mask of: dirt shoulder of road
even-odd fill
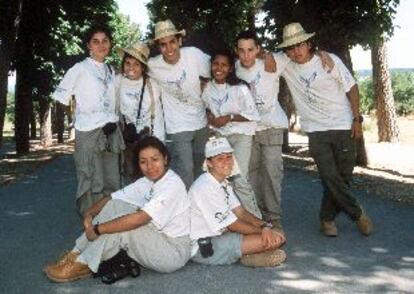
[[[38,141],[32,141],[31,144],[30,153],[26,155],[17,156],[15,152],[3,152],[0,156],[0,186],[12,183],[26,175],[32,174],[35,170],[61,155],[73,153],[74,143],[73,141],[60,144],[54,143],[48,147],[42,147]],[[7,149],[12,143],[13,142],[7,142],[3,148]]]
[[[391,169],[374,166],[365,168],[361,167],[355,167],[353,186],[358,189],[364,190],[371,194],[401,202],[414,204],[414,175],[402,173],[398,170],[398,166]],[[7,185],[12,183],[26,175],[32,174],[35,170],[61,155],[73,153],[74,145],[73,141],[61,144],[54,143],[53,145],[46,148],[41,146],[39,142],[35,141],[31,143],[31,150],[30,154],[23,156],[18,156],[12,152],[6,152],[1,154],[0,165],[0,185]],[[306,147],[296,148],[291,148],[291,152],[283,155],[284,159],[285,168],[301,169],[314,174],[317,176],[317,170],[312,158],[310,158]],[[391,155],[383,152],[398,152],[398,150],[386,148],[381,153],[382,157],[386,158]],[[403,159],[400,163],[404,164]]]
[[[405,203],[414,204],[414,175],[402,173],[396,168],[390,169],[386,169],[379,167],[367,166],[369,167],[355,167],[352,187],[359,190],[365,190],[367,193],[374,194],[382,198],[390,199],[396,201]],[[305,170],[306,172],[313,173],[318,176],[316,165],[314,164],[313,160],[308,154],[306,148],[302,148],[298,149],[293,149],[287,154],[283,154],[284,160],[285,168],[289,168]],[[386,157],[387,153],[382,155]]]

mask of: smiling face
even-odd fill
[[[162,153],[156,148],[152,147],[148,147],[143,149],[139,152],[139,166],[143,175],[152,181],[156,181],[163,177],[167,170],[168,162],[167,157],[162,155]]]
[[[223,55],[216,55],[213,60],[212,63],[211,67],[212,75],[216,83],[221,84],[226,82],[227,78],[232,70],[232,65],[231,65],[228,57]]]
[[[92,35],[92,36],[88,42],[87,45],[88,48],[90,53],[90,57],[97,61],[101,62],[105,61],[104,60],[108,55],[111,49],[111,41],[109,37],[110,36],[107,36],[105,32],[97,32]]]
[[[163,38],[161,38],[157,41],[160,52],[162,54],[164,61],[170,64],[176,64],[178,61],[180,57],[180,48],[182,44],[182,38],[175,35],[172,36],[168,36]]]
[[[139,61],[135,58],[130,56],[126,56],[124,61],[123,64],[123,73],[131,80],[138,80],[142,77],[143,73],[143,67]]]
[[[206,163],[209,171],[219,182],[223,181],[226,178],[231,175],[234,164],[233,154],[231,153],[222,153],[220,154],[207,159]]]
[[[260,51],[260,46],[257,45],[253,39],[240,39],[237,41],[237,45],[236,52],[240,61],[241,65],[246,68],[251,68],[255,63],[256,58]]]

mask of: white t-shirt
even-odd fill
[[[141,131],[146,126],[151,128],[151,104],[152,98],[149,89],[148,83],[146,83],[141,108],[139,119],[137,116],[141,95],[141,91],[143,83],[143,78],[136,80],[131,80],[121,75],[117,75],[116,80],[117,93],[119,93],[120,107],[120,112],[125,118],[127,124],[132,123],[135,125],[137,132]],[[164,118],[161,103],[161,96],[160,89],[154,80],[148,78],[146,82],[150,81],[152,88],[154,103],[154,111],[153,134],[163,142],[165,139]]]
[[[156,182],[151,181],[145,177],[139,179],[133,183],[111,194],[112,199],[119,199],[128,203],[135,205],[148,214],[152,218],[151,221],[160,231],[173,238],[189,235],[190,229],[190,220],[189,216],[190,202],[187,194],[185,185],[177,174],[169,169],[164,176]]]
[[[202,94],[202,98],[207,107],[215,117],[232,114],[236,115],[237,114],[241,115],[251,121],[241,122],[230,122],[224,126],[219,128],[212,128],[224,136],[234,134],[254,135],[256,128],[256,121],[260,120],[253,98],[247,86],[242,84],[232,86],[226,83],[224,84],[218,84],[212,80],[206,86]]]
[[[184,47],[180,49],[180,58],[177,63],[173,65],[166,63],[161,55],[149,59],[148,63],[149,69],[149,75],[161,85],[163,96],[163,103],[166,125],[166,133],[171,134],[187,131],[192,131],[200,129],[206,126],[207,121],[204,106],[201,99],[201,89],[199,77],[210,77],[210,57],[195,47]]]
[[[332,130],[348,130],[351,128],[353,116],[349,100],[346,94],[356,82],[343,63],[337,56],[330,54],[335,64],[330,74],[323,68],[319,56],[314,55],[311,60],[304,64],[300,64],[293,62],[289,63],[283,73],[292,95],[292,97],[301,120],[301,127],[306,132],[310,132]]]
[[[200,238],[216,236],[221,235],[226,228],[237,220],[237,216],[231,211],[235,208],[241,205],[229,184],[225,181],[222,183],[218,182],[210,173],[206,172],[199,177],[192,185],[189,191],[189,195],[191,203],[190,216],[191,214],[190,238],[193,240],[197,240]]]
[[[255,63],[251,68],[244,68],[238,60],[236,63],[236,74],[239,78],[244,80],[249,83],[251,92],[255,100],[256,106],[260,115],[261,119],[258,125],[257,130],[259,131],[267,129],[271,127],[276,128],[288,128],[288,123],[287,116],[281,107],[278,101],[279,85],[279,80],[281,73],[289,62],[291,60],[281,53],[272,54],[277,64],[277,71],[273,73],[266,72],[265,69],[263,60],[256,58]]]
[[[107,64],[98,62],[91,58],[86,59],[74,65],[65,75],[53,94],[52,98],[60,102],[65,105],[69,105],[71,97],[74,94],[76,103],[75,114],[75,120],[74,125],[76,130],[83,131],[89,131],[103,126],[109,122],[117,122],[119,119],[116,113],[115,92],[115,74],[113,69]]]

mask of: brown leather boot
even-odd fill
[[[55,282],[63,283],[85,278],[90,276],[92,272],[91,271],[86,264],[74,261],[70,261],[55,267],[50,268],[46,272],[47,277],[51,280]]]
[[[54,267],[56,267],[71,261],[75,261],[76,259],[80,254],[80,253],[73,251],[66,251],[63,255],[58,261],[54,263],[50,263],[46,265],[43,269],[44,272]]]
[[[286,252],[280,249],[272,249],[274,250],[270,250],[263,252],[254,254],[244,255],[241,257],[240,261],[244,266],[253,267],[273,267],[278,266],[283,263],[286,259]]]
[[[338,231],[336,225],[334,221],[321,221],[321,230],[325,236],[332,237],[334,237],[338,236]]]
[[[359,230],[363,235],[368,236],[372,233],[373,229],[373,224],[370,218],[364,213],[362,213],[360,217],[357,221],[357,226]]]

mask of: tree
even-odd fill
[[[218,43],[223,42],[229,47],[233,47],[236,36],[242,30],[255,28],[255,16],[259,6],[262,1],[258,0],[218,0],[214,1],[192,0],[180,0],[176,1],[160,0],[153,0],[146,5],[150,13],[150,18],[152,25],[159,20],[171,19],[177,28],[186,30],[188,37],[185,44],[196,46],[206,52],[210,52]],[[152,29],[149,37],[153,37],[153,31]]]
[[[397,123],[397,117],[390,75],[387,59],[386,43],[382,41],[378,41],[371,47],[371,51],[373,67],[373,81],[376,104],[376,110],[379,142],[398,142],[399,130]]]
[[[4,0],[2,0],[0,7],[0,149],[3,141],[3,131],[5,119],[5,114],[7,101],[8,79],[8,75],[12,66],[12,62],[14,58],[15,47],[17,30],[20,22],[22,3],[23,0],[18,0],[10,1],[6,4]]]
[[[334,53],[340,57],[348,68],[352,71],[352,63],[349,51],[352,46],[360,44],[366,47],[379,42],[384,35],[391,36],[393,32],[393,28],[392,21],[395,15],[395,7],[399,4],[399,0],[371,0],[363,1],[351,0],[343,1],[323,0],[319,1],[305,0],[266,0],[262,9],[267,13],[262,30],[264,34],[274,36],[276,40],[269,40],[268,45],[274,45],[282,41],[282,28],[287,24],[291,22],[299,22],[304,26],[307,31],[317,32],[315,39],[320,48]],[[367,164],[366,156],[359,154],[358,159],[358,164],[363,165]],[[385,81],[379,77],[378,81]],[[365,150],[365,148],[358,148],[358,150]]]
[[[83,56],[82,45],[82,36],[92,23],[97,22],[104,23],[115,28],[114,41],[122,46],[139,36],[139,31],[136,26],[130,25],[129,19],[119,14],[117,5],[114,0],[105,0],[95,1],[89,0],[79,1],[59,0],[61,1],[41,0],[35,2],[22,0],[21,24],[18,31],[17,47],[15,60],[17,80],[16,85],[15,126],[16,150],[20,155],[29,152],[29,125],[33,101],[36,109],[39,109],[39,117],[41,129],[41,142],[46,146],[51,143],[50,94],[61,77],[62,72]],[[76,57],[68,59],[68,55]],[[117,56],[113,52],[113,59]],[[42,22],[37,21],[42,18]]]

